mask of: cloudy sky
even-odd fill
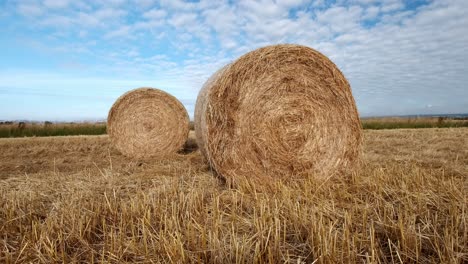
[[[148,86],[163,89],[180,99],[192,116],[197,93],[206,79],[219,68],[245,53],[261,46],[280,43],[296,43],[313,47],[329,57],[338,65],[350,82],[361,116],[421,114],[468,113],[468,0],[316,0],[312,1],[290,0],[233,1],[129,0],[0,0],[0,119],[59,120],[81,120],[104,119],[114,100],[124,92],[133,88]]]

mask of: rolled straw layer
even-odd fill
[[[152,88],[139,88],[128,92],[121,96],[114,104],[110,110],[107,122],[107,130],[112,144],[122,153],[127,156],[137,158],[144,158],[170,155],[180,150],[187,139],[189,131],[189,117],[183,105],[174,97],[163,91]]]
[[[212,167],[224,178],[254,177],[258,179],[299,177],[304,176],[326,177],[332,174],[352,171],[358,160],[362,135],[359,117],[349,83],[333,62],[317,51],[304,46],[294,45],[276,45],[261,48],[246,54],[213,75],[202,88],[197,99],[195,114],[195,127],[198,144]]]

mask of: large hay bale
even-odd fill
[[[173,154],[182,148],[188,136],[189,130],[189,117],[184,107],[176,98],[165,92],[154,88],[139,88],[128,92],[121,96],[114,104],[109,112],[107,123],[107,131],[113,145],[122,153],[127,156],[137,158],[159,157]]]
[[[206,124],[206,115],[202,114],[206,112],[208,93],[210,89],[215,83],[218,79],[230,65],[228,64],[216,72],[207,80],[197,96],[195,111],[194,116],[194,127],[196,140],[198,147],[204,156],[208,157],[204,145],[207,140],[205,131],[204,125]]]
[[[349,83],[333,62],[319,52],[307,47],[296,45],[277,45],[261,48],[246,54],[213,75],[206,83],[198,95],[195,113],[195,127],[198,145],[214,170],[220,175],[229,179],[243,177],[264,180],[274,178],[287,179],[304,176],[327,177],[333,174],[351,171],[357,162],[360,150],[361,138],[361,125]]]

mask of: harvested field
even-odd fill
[[[0,263],[27,262],[41,263],[60,262],[162,263],[171,262],[181,263],[192,262],[219,263],[243,262],[340,263],[464,263],[468,262],[468,128],[448,128],[444,129],[364,130],[364,151],[362,169],[350,178],[337,178],[324,181],[310,180],[275,185],[273,190],[259,190],[246,181],[233,188],[225,185],[214,177],[199,151],[180,154],[163,160],[153,159],[142,161],[127,159],[111,147],[107,136],[90,136],[0,139]]]

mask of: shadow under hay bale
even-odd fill
[[[188,138],[186,142],[185,141],[183,148],[177,153],[184,154],[189,154],[198,150],[198,145],[195,138]]]

